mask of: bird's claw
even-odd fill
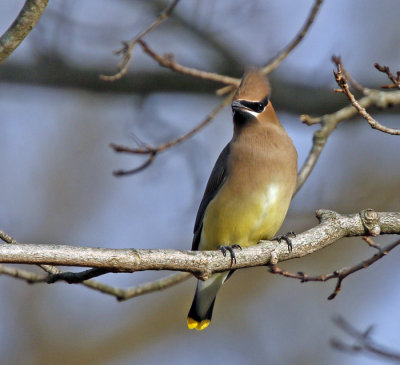
[[[230,246],[231,245],[224,246],[222,245],[218,246],[218,248],[222,253],[225,258],[226,256],[226,255],[227,250],[230,254],[231,258],[231,266],[233,263],[233,261],[236,265],[236,258],[235,254],[234,249],[238,249],[242,250],[242,248],[240,245],[236,244],[235,244]]]
[[[286,241],[288,247],[288,251],[291,252],[292,252],[293,247],[292,242],[290,238],[292,237],[292,238],[296,237],[296,233],[291,231],[285,234],[278,236],[275,237],[274,240],[277,240],[280,244],[282,240]]]

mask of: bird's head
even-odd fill
[[[261,121],[267,117],[271,112],[275,114],[269,99],[270,93],[271,91],[269,83],[266,77],[258,70],[253,69],[246,72],[243,77],[240,85],[236,93],[233,98],[232,105],[233,117],[235,124],[240,125],[245,124],[251,120],[256,119]]]

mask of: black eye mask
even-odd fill
[[[240,100],[240,102],[244,107],[248,108],[257,113],[261,113],[265,108],[268,104],[269,100],[269,97],[267,96],[260,102],[252,102],[244,100]]]

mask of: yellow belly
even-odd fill
[[[273,183],[261,191],[242,196],[231,191],[229,185],[224,185],[213,200],[209,204],[206,210],[203,220],[203,227],[201,236],[199,250],[211,250],[215,249],[220,245],[229,245],[238,244],[244,247],[257,244],[259,240],[272,238],[280,228],[287,212],[291,197],[284,187],[281,188],[278,183]]]

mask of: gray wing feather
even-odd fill
[[[212,200],[223,185],[228,175],[227,170],[227,163],[230,150],[230,143],[228,143],[222,151],[217,160],[212,171],[208,181],[206,187],[203,197],[198,210],[195,222],[194,229],[194,235],[192,245],[192,250],[198,250],[200,242],[200,238],[203,224],[203,220],[206,209],[211,200]]]

